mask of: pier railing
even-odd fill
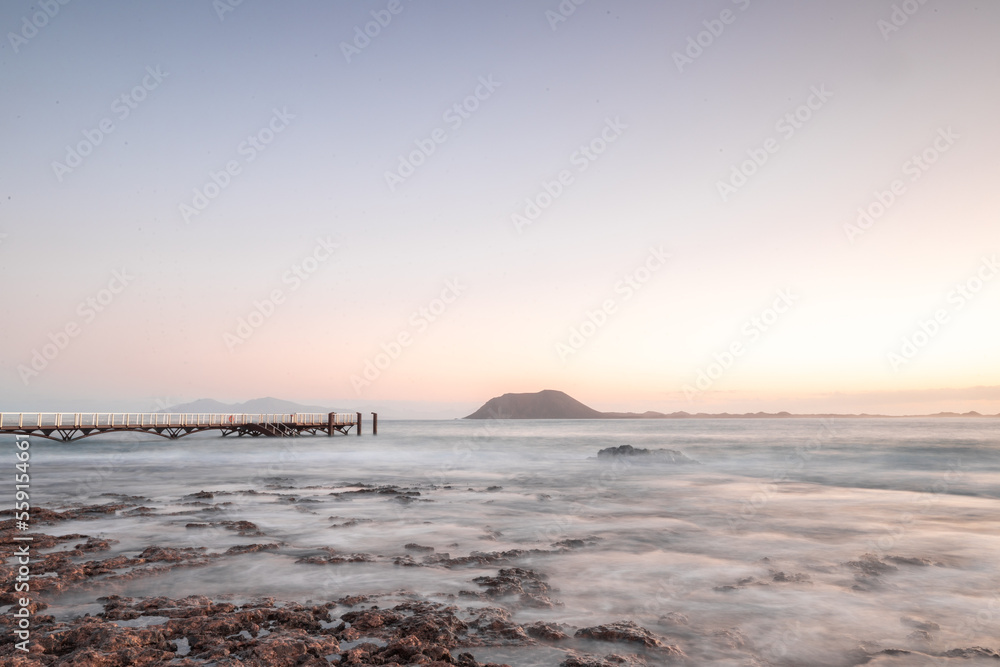
[[[328,413],[242,414],[214,413],[58,413],[32,412],[28,413],[0,413],[0,428],[39,428],[46,427],[67,428],[162,427],[223,426],[236,426],[252,424],[286,424],[328,426],[331,418]],[[357,413],[337,413],[332,416],[332,425],[354,424]]]

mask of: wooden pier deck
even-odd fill
[[[362,413],[256,414],[117,413],[0,413],[0,434],[32,436],[67,442],[101,434],[128,432],[148,433],[171,439],[179,438],[190,434],[213,430],[221,431],[222,436],[232,435],[258,437],[293,437],[305,434],[332,436],[336,433],[347,435],[353,427],[357,435],[361,435]],[[373,413],[373,428],[377,422],[377,415]]]

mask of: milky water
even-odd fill
[[[35,502],[50,507],[113,502],[112,494],[142,496],[151,513],[58,524],[46,532],[100,535],[118,540],[108,555],[134,555],[147,546],[203,546],[216,553],[238,544],[280,543],[279,550],[218,558],[210,564],[127,581],[90,584],[55,598],[49,613],[65,616],[100,612],[99,595],[229,596],[236,600],[264,595],[288,600],[322,602],[357,593],[409,592],[457,605],[472,604],[458,592],[478,589],[472,579],[515,564],[549,576],[554,608],[513,608],[516,622],[551,621],[580,627],[631,619],[684,649],[694,664],[850,665],[883,648],[903,648],[931,655],[973,646],[1000,647],[1000,420],[788,420],[508,421],[382,421],[379,435],[258,439],[195,435],[172,442],[151,436],[96,437],[65,445],[32,438],[32,484]],[[457,556],[514,549],[539,550],[505,564],[470,567],[400,567],[393,558],[409,555],[419,564],[425,553],[404,548],[410,542]],[[598,449],[621,445],[679,450],[699,463],[687,464],[641,459],[597,460]],[[555,665],[565,656],[550,647],[475,649],[478,658]],[[232,530],[185,528],[190,522],[253,521],[265,536],[241,536]],[[326,565],[296,563],[303,557],[329,554],[368,553],[375,561]],[[408,503],[391,494],[351,494],[360,485],[393,485],[412,492]],[[945,664],[913,656],[880,656],[872,664]],[[210,500],[189,497],[202,490],[215,494]]]

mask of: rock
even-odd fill
[[[526,550],[522,549],[513,549],[504,551],[484,552],[474,551],[468,556],[452,558],[449,553],[435,553],[423,558],[423,562],[428,565],[438,565],[451,568],[471,565],[479,566],[503,563],[526,556],[553,553],[552,551],[537,549]]]
[[[753,643],[747,635],[738,628],[719,631],[713,633],[715,637],[719,638],[720,642],[728,648],[733,650],[753,648]]]
[[[552,547],[567,549],[573,549],[596,545],[602,538],[591,536],[581,539],[565,539],[551,544]]]
[[[436,603],[420,602],[415,601],[397,605],[393,610],[410,615],[398,624],[398,633],[414,635],[426,643],[438,645],[447,648],[453,648],[460,643],[460,636],[465,634],[470,626],[455,615],[457,610],[454,606],[444,606]]]
[[[604,660],[594,655],[575,651],[570,651],[565,659],[560,663],[560,667],[608,667],[610,663],[605,662]]]
[[[809,575],[801,573],[796,573],[786,574],[784,571],[772,572],[772,581],[779,583],[812,583]]]
[[[628,667],[632,666],[637,667],[644,666],[648,664],[645,659],[641,656],[634,654],[621,655],[617,654],[609,654],[603,658],[586,653],[571,650],[567,652],[567,658],[560,663],[560,667]]]
[[[884,562],[873,554],[867,553],[862,556],[859,560],[843,563],[848,567],[854,569],[867,576],[876,576],[898,570],[895,566]]]
[[[302,557],[296,560],[296,563],[303,564],[324,565],[345,563],[374,562],[375,558],[373,555],[364,553],[357,553],[353,554],[332,554],[325,556],[316,556]]]
[[[475,640],[477,644],[484,645],[522,644],[528,641],[529,637],[522,627],[512,621],[511,613],[503,609],[488,607],[484,608],[467,610],[475,616],[468,624],[469,628],[477,631],[474,638],[470,637],[470,640]]]
[[[687,625],[689,622],[689,617],[685,614],[678,612],[669,612],[659,618],[659,622],[666,625]]]
[[[482,592],[460,591],[460,595],[484,599],[495,600],[516,596],[521,605],[540,608],[550,608],[554,605],[547,595],[551,588],[545,583],[546,577],[531,570],[520,568],[500,569],[496,577],[477,576],[473,581],[487,590]]]
[[[653,450],[642,448],[636,448],[630,445],[621,445],[621,446],[602,449],[598,452],[597,459],[619,459],[627,457],[638,457],[659,462],[682,463],[698,463],[694,460],[677,450],[665,449],[657,449]]]
[[[181,550],[167,547],[151,546],[143,550],[136,558],[148,562],[180,562],[186,560],[188,554]]]
[[[103,515],[114,514],[123,509],[127,509],[130,505],[123,503],[113,504],[84,506],[59,512],[53,511],[40,506],[31,508],[31,521],[35,524],[51,524],[69,520],[88,520],[97,518]],[[0,530],[14,529],[15,519],[11,519],[0,522]],[[0,510],[0,516],[13,515],[15,510],[10,509]]]
[[[328,664],[324,656],[339,652],[339,642],[331,637],[314,637],[301,630],[292,630],[285,634],[272,634],[252,643],[245,651],[236,653],[236,657],[246,660],[256,660],[257,664],[272,665],[283,665]]]
[[[92,537],[89,537],[86,543],[77,544],[73,546],[73,551],[82,552],[104,551],[109,550],[111,545],[119,543],[119,540],[109,539],[100,539]]]
[[[341,653],[341,665],[423,664],[435,667],[457,664],[467,667],[485,667],[466,652],[454,657],[459,646],[523,645],[532,641],[503,608],[467,609],[468,623],[459,617],[458,608],[421,600],[407,600],[390,609],[371,608],[344,613],[340,627],[330,627],[329,611],[337,602],[311,606],[265,597],[240,606],[195,595],[180,599],[161,597],[135,599],[113,595],[101,599],[105,611],[99,616],[86,616],[58,623],[50,616],[34,616],[33,652],[23,661],[11,643],[0,644],[0,664],[50,665],[67,664],[100,667],[150,667],[167,663],[185,667],[206,664],[327,666],[326,656]],[[142,627],[125,627],[115,623],[145,616],[168,617],[164,623]],[[380,642],[364,642],[340,653],[340,641],[353,641],[365,637],[380,637]],[[354,596],[340,599],[349,604],[372,600],[375,596]]]
[[[620,621],[618,622],[580,629],[575,633],[576,637],[610,642],[639,644],[648,648],[655,649],[662,655],[679,658],[686,657],[682,650],[677,646],[664,644],[658,637],[648,630],[631,621]]]
[[[566,639],[570,636],[557,624],[538,621],[529,625],[523,626],[528,635],[531,637],[548,641],[558,641]]]
[[[261,544],[237,545],[229,548],[225,553],[229,555],[249,553],[254,553],[266,550],[277,550],[280,545],[273,543]]]
[[[983,658],[1000,659],[1000,652],[990,649],[976,646],[967,648],[958,648],[950,650],[943,654],[946,657],[954,657],[966,659],[973,658]]]
[[[930,621],[924,621],[911,617],[905,616],[900,618],[901,623],[910,627],[916,628],[918,630],[930,632],[931,631],[936,631],[940,630],[940,626],[938,623]]]
[[[156,546],[148,547],[135,557],[121,555],[101,560],[84,560],[91,554],[109,549],[115,541],[90,537],[75,533],[56,537],[34,532],[32,542],[35,552],[32,556],[32,592],[57,593],[82,582],[99,577],[104,581],[121,581],[163,572],[178,567],[205,565],[218,555],[206,555],[203,548],[167,548]],[[16,603],[18,597],[14,592],[15,569],[0,566],[0,605]],[[86,542],[76,544],[72,549],[43,553],[38,551],[53,548],[64,542],[86,538]],[[0,543],[13,544],[14,526],[0,530]],[[109,506],[98,506],[97,511],[102,512]],[[90,508],[81,508],[89,512]]]
[[[371,595],[354,595],[343,597],[336,601],[336,603],[344,606],[351,607],[367,602],[375,598]]]
[[[913,558],[891,555],[885,557],[884,560],[900,565],[906,565],[926,567],[934,564],[929,559],[921,558]]]
[[[230,530],[237,532],[240,536],[263,536],[264,532],[260,531],[257,525],[249,521],[243,520],[237,521],[224,521],[219,524]]]
[[[374,632],[386,627],[390,627],[400,622],[403,618],[402,614],[389,610],[373,609],[347,613],[340,616],[341,620],[351,624],[351,629],[361,633]]]

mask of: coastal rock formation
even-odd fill
[[[579,629],[574,636],[585,638],[611,642],[639,644],[648,648],[663,649],[665,653],[679,657],[684,657],[683,653],[677,646],[665,644],[651,632],[631,621],[619,621],[613,623]]]
[[[644,667],[649,664],[643,657],[635,654],[628,654],[624,655],[614,654],[610,654],[602,658],[589,654],[570,650],[568,656],[560,665],[560,667]]]
[[[35,616],[36,630],[29,655],[18,654],[11,643],[0,645],[0,661],[5,664],[44,665],[69,664],[91,667],[119,667],[163,665],[256,665],[272,667],[312,665],[368,665],[415,664],[486,667],[467,652],[451,655],[463,646],[486,646],[530,641],[521,627],[511,622],[509,611],[492,608],[466,610],[420,601],[402,603],[389,610],[374,608],[345,613],[337,620],[329,614],[338,603],[310,606],[264,598],[241,605],[215,602],[201,595],[175,600],[163,597],[136,599],[111,596],[103,599],[104,613],[56,623],[51,616]],[[126,625],[138,619],[147,621],[145,625]]]
[[[617,459],[629,457],[642,458],[649,461],[655,461],[675,463],[699,463],[678,450],[666,449],[656,449],[636,448],[630,445],[623,445],[602,449],[597,454],[598,459]]]
[[[555,605],[548,595],[550,588],[545,582],[546,577],[531,570],[516,568],[500,569],[496,577],[479,576],[472,580],[486,590],[481,592],[461,591],[460,595],[468,597],[477,597],[481,599],[496,600],[512,598],[521,606],[541,608],[550,608]]]

